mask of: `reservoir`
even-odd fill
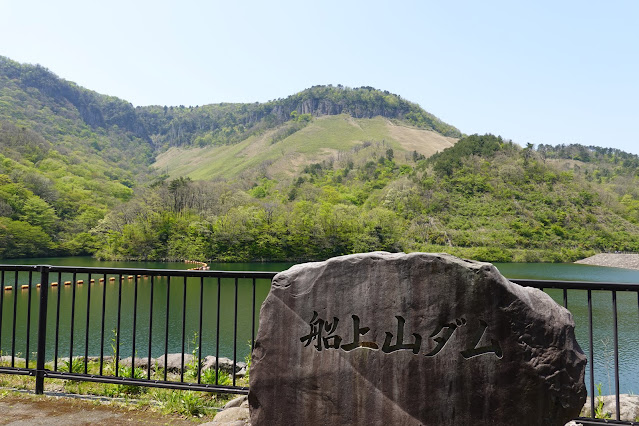
[[[150,278],[138,278],[136,331],[132,329],[134,286],[133,280],[123,280],[121,288],[120,357],[131,356],[133,335],[136,340],[136,356],[148,357],[148,336],[151,331],[151,356],[156,357],[165,352],[167,278],[154,277],[152,299]],[[639,283],[639,271],[577,264],[494,263],[506,278],[632,283]],[[639,359],[636,355],[639,344],[639,314],[637,292],[617,292],[620,373],[620,389],[622,393],[639,393]],[[200,300],[199,278],[189,278],[186,283],[187,291],[184,300],[184,279],[174,277],[171,282],[169,297],[169,352],[181,352],[183,306],[186,306],[185,339],[185,352],[190,353],[198,349]],[[611,292],[592,291],[593,329],[594,382],[602,385],[602,394],[614,394],[614,334]],[[89,355],[100,355],[102,297],[101,284],[76,285],[76,301],[74,309],[73,355],[83,356],[86,332],[87,295],[91,291],[89,303]],[[16,356],[25,357],[28,290],[2,292],[2,326],[0,340],[0,350],[4,356],[11,350],[14,302],[16,306]],[[61,284],[49,290],[47,359],[53,359],[57,301],[59,292],[60,311],[58,357],[69,357],[73,285],[65,286]],[[0,264],[37,265],[161,269],[188,269],[194,265],[180,262],[101,262],[89,257],[0,260]],[[237,348],[238,360],[242,360],[250,353],[252,310],[252,280],[239,279],[238,284],[238,313]],[[222,279],[220,283],[220,356],[232,357],[233,351],[234,279]],[[215,354],[217,306],[217,284],[209,278],[203,287],[202,328],[202,356]],[[588,355],[588,316],[586,291],[570,290],[568,294],[568,307],[575,319],[577,339],[583,351]],[[112,355],[115,350],[117,323],[118,291],[105,292],[104,355]],[[292,263],[209,263],[210,270],[279,272],[290,267]],[[35,351],[37,330],[38,290],[32,289],[29,351]],[[256,285],[256,328],[260,305],[269,292],[268,280],[257,280]],[[563,304],[562,290],[545,290],[558,303]],[[3,286],[15,284],[14,272],[5,272]],[[19,273],[19,284],[28,284],[28,273]],[[62,274],[61,281],[73,280],[72,274]],[[49,281],[58,281],[57,274],[52,274]],[[148,318],[153,318],[150,331]],[[86,275],[75,279],[87,279]]]

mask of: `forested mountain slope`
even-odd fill
[[[569,261],[603,250],[639,250],[639,156],[613,149],[572,145],[523,147],[492,135],[462,136],[458,130],[398,96],[368,87],[316,86],[286,98],[259,104],[223,104],[188,107],[134,107],[126,101],[93,92],[60,78],[40,66],[25,65],[0,57],[0,257],[92,253],[101,258],[126,259],[306,260],[362,251],[445,251],[466,257],[492,261]]]
[[[589,162],[565,158],[566,147],[545,147],[539,152],[490,135],[463,137],[453,146],[427,159],[417,152],[397,154],[387,142],[362,143],[325,161],[305,166],[295,179],[277,179],[265,173],[250,180],[230,181],[193,181],[183,178],[158,182],[140,196],[111,212],[97,229],[103,243],[96,255],[105,258],[181,258],[227,260],[309,260],[356,252],[376,250],[403,251],[444,251],[465,257],[491,261],[570,261],[604,250],[639,250],[639,227],[636,156],[615,151],[600,157],[592,155]],[[595,154],[599,149],[573,145],[568,148]]]
[[[133,106],[123,101],[89,91],[61,79],[40,66],[22,65],[0,56],[0,258],[43,255],[84,253],[91,250],[93,237],[87,232],[97,224],[112,207],[130,198],[137,181],[147,173],[153,152],[150,140],[135,117]]]
[[[42,66],[22,64],[0,56],[0,257],[13,257],[94,252],[97,241],[96,225],[113,207],[131,198],[136,190],[142,193],[158,173],[149,167],[158,155],[171,149],[158,163],[159,174],[169,172],[172,176],[191,175],[195,178],[244,179],[247,169],[251,179],[259,178],[264,170],[292,179],[301,168],[315,161],[327,160],[338,151],[347,151],[360,143],[387,142],[399,151],[415,145],[417,152],[433,152],[453,144],[460,135],[458,130],[397,95],[367,87],[352,89],[340,86],[316,86],[285,98],[264,103],[244,104],[221,104],[190,107],[134,107],[127,101],[97,93],[60,78]],[[321,136],[313,135],[315,129],[340,120],[353,124],[354,133],[339,126],[330,126]],[[191,159],[183,164],[161,164],[163,158],[174,158],[176,149]],[[187,167],[190,173],[182,173],[178,167]],[[411,133],[419,136],[405,142]],[[199,150],[207,150],[208,155],[200,155]],[[218,155],[224,150],[228,156]],[[193,164],[194,156],[200,163]]]

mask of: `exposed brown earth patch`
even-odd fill
[[[433,156],[436,152],[440,152],[447,148],[451,147],[456,143],[458,139],[444,136],[438,133],[431,131],[399,125],[392,125],[389,120],[388,129],[391,137],[401,144],[402,147],[408,151],[415,151],[427,157]]]

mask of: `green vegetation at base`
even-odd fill
[[[132,183],[134,175],[95,156],[86,156],[73,152],[62,153],[33,131],[0,122],[0,258],[66,254],[86,254],[93,250],[93,236],[89,233],[111,208],[133,196]]]
[[[124,402],[128,402],[137,407],[161,412],[165,414],[175,414],[190,417],[211,418],[230,400],[240,395],[226,394],[219,394],[191,391],[181,391],[122,384],[109,384],[70,380],[49,379],[45,380],[45,392],[52,390],[57,392],[62,391],[67,394],[101,396],[112,398],[122,398]],[[15,389],[33,390],[35,386],[35,378],[28,376],[0,375],[0,387]],[[75,358],[70,366],[68,360],[59,360],[58,365],[59,371],[71,371],[75,373],[84,373],[85,365],[82,358]],[[215,371],[207,368],[202,375],[202,383],[214,384],[216,376]],[[99,374],[100,363],[96,361],[91,361],[86,364],[88,374]],[[218,375],[218,383],[222,385],[231,385],[227,374],[221,371]],[[119,366],[119,377],[131,377],[131,368]],[[163,370],[156,370],[151,375],[151,380],[163,380]],[[105,363],[105,375],[113,375],[113,363]],[[135,378],[146,378],[146,371],[136,367]],[[238,386],[248,386],[248,377],[237,379]],[[184,376],[186,381],[195,377],[193,382],[197,382],[197,377],[190,372]],[[179,380],[179,374],[170,373],[169,380]],[[15,366],[20,368],[25,366],[24,360],[17,360]],[[29,362],[29,368],[35,368],[35,360]],[[46,368],[53,369],[53,362],[46,363]],[[10,362],[0,362],[0,366],[9,366]]]
[[[634,201],[639,198],[636,192],[637,167],[601,161],[582,166],[562,158],[550,161],[548,156],[562,150],[546,148],[543,154],[491,135],[473,135],[462,139],[453,147],[427,160],[416,153],[397,152],[383,142],[363,143],[327,161],[306,166],[300,174],[289,180],[276,180],[265,175],[244,182],[174,180],[158,181],[139,196],[110,212],[95,231],[102,243],[96,253],[98,257],[112,259],[139,259],[180,258],[226,261],[268,260],[310,260],[357,252],[377,250],[400,251],[444,251],[463,257],[489,261],[559,262],[576,260],[603,250],[639,251],[639,230]],[[594,175],[607,175],[606,181],[596,182]]]
[[[612,414],[610,412],[604,411],[604,399],[602,395],[602,384],[598,383],[596,386],[597,390],[597,394],[596,398],[595,407],[594,418],[601,419],[608,419],[612,418]]]

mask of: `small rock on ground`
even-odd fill
[[[234,399],[228,402],[223,408],[223,410],[236,407],[248,408],[249,407],[248,402],[248,395],[244,395]]]
[[[241,426],[250,425],[250,416],[248,407],[233,407],[224,410],[217,414],[212,422],[202,424],[202,426],[210,425],[211,426],[218,426],[222,425],[227,426]]]
[[[212,422],[205,423],[201,426],[211,425],[220,426],[220,425],[229,426],[241,426],[250,425],[250,415],[248,401],[248,396],[244,395],[230,401],[225,405],[223,410],[217,414]]]

